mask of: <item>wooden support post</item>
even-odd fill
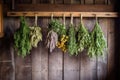
[[[3,14],[2,11],[3,13],[2,8],[2,4],[0,2],[0,37],[3,37]]]
[[[15,0],[12,0],[12,10],[16,9],[15,8]]]

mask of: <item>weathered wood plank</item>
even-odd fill
[[[114,19],[110,19],[106,21],[108,21],[108,25],[107,23],[108,27],[108,65],[107,69],[108,73],[107,71],[108,74],[107,77],[109,80],[111,80],[115,79],[115,20]]]
[[[50,5],[51,4],[54,4],[55,2],[55,0],[49,0]]]
[[[105,4],[105,0],[95,0],[95,4]]]
[[[13,70],[11,62],[7,62],[3,63],[0,62],[0,80],[13,80]]]
[[[41,80],[41,50],[40,52],[41,48],[40,45],[38,48],[32,49],[31,53],[32,55],[32,80]]]
[[[77,56],[71,56],[67,53],[65,53],[64,58],[64,80],[79,80],[79,60],[78,62],[79,57]]]
[[[94,4],[94,0],[85,0],[85,4],[89,4],[93,5]]]
[[[1,43],[1,49],[0,49],[0,60],[2,62],[2,61],[11,61],[11,54],[10,54],[10,49],[8,47],[5,46],[6,44],[5,43],[4,44],[3,43]],[[4,39],[5,40],[5,39]],[[4,45],[4,46],[3,46]]]
[[[72,4],[72,0],[64,0],[64,4]]]
[[[32,74],[31,69],[31,56],[26,56],[28,57],[23,58],[20,56],[16,55],[15,57],[15,61],[16,71],[15,69],[16,73],[15,76],[16,74],[16,80],[32,80],[32,76],[31,78]],[[16,53],[17,53],[17,52],[16,51]]]
[[[85,0],[81,0],[81,4],[85,4]]]
[[[107,5],[64,5],[60,4],[62,5],[55,4],[57,5],[47,4],[42,4],[38,5],[40,4],[36,5],[29,5],[25,4],[27,5],[22,4],[24,5],[20,4],[22,5],[17,5],[16,8],[18,11],[25,11],[23,10],[28,11],[35,11],[33,10],[39,11],[37,10],[42,11],[53,11],[51,10],[56,11],[85,11],[83,12],[90,11],[94,11],[99,12],[106,11],[107,12],[115,10],[113,9],[114,7],[110,5],[105,6]],[[43,8],[40,8],[41,7]],[[97,9],[98,8],[100,9]]]
[[[3,9],[2,4],[0,1],[0,37],[3,37],[3,10],[2,7]]]
[[[105,49],[104,54],[103,56],[98,56],[97,59],[97,74],[98,80],[106,80],[107,72],[107,58],[108,50],[106,50]],[[108,36],[107,38],[108,34],[107,36],[108,29],[108,25],[107,20],[109,19],[99,19],[99,24],[104,34],[106,41],[107,43],[108,38],[107,40]]]
[[[74,54],[74,56],[70,56],[68,52],[64,53],[64,80],[79,80],[79,56],[75,56]],[[70,24],[70,18],[66,18],[66,27],[69,28]],[[75,24],[73,25],[78,25],[76,24],[79,23],[77,19],[74,19],[73,23]],[[77,26],[73,26],[75,27]]]
[[[81,69],[80,74],[80,80],[97,80],[97,68],[96,61],[96,57],[92,58],[89,58],[87,54],[87,51],[83,51],[81,54],[81,63],[80,61],[81,66],[80,71]],[[92,31],[93,27],[94,29],[95,19],[93,18],[86,18],[88,19],[83,19],[84,23],[84,25],[90,30],[88,31]]]
[[[21,58],[21,56],[15,56],[15,61],[16,71],[15,69],[16,73],[15,76],[16,74],[16,80],[32,80],[32,76],[31,78],[32,75],[31,68],[31,60],[30,56],[28,56],[25,58]]]
[[[41,18],[43,19],[38,19],[39,23],[37,24],[42,28],[43,38],[42,43],[41,41],[38,45],[38,48],[34,48],[31,53],[32,55],[32,80],[48,80],[48,51],[45,47],[45,42],[47,33],[47,29],[48,19],[45,19]]]
[[[31,0],[16,0],[14,1],[18,4],[30,4],[31,2]]]
[[[15,0],[12,0],[12,10],[16,9],[15,8]]]
[[[32,0],[32,4],[36,4],[38,0]]]
[[[103,11],[108,12],[114,11],[114,6],[112,5],[76,5],[78,4],[74,5],[70,5],[56,4],[52,5],[54,4],[32,4],[34,5],[26,4],[18,4],[18,6],[17,4],[15,8],[17,8],[13,11],[42,11],[40,12],[45,11],[49,11],[47,12],[53,11],[51,12],[57,11],[61,12],[64,11],[69,12],[69,11],[73,12],[71,11],[80,12],[94,12],[92,11],[99,12],[105,12]],[[3,6],[4,8],[4,14],[5,16],[7,11],[11,11],[9,6],[5,5]]]
[[[41,80],[48,80],[48,66],[49,68],[48,61],[48,50],[49,49],[45,48],[45,42],[48,28],[47,30],[48,26],[48,22],[49,24],[48,20],[49,22],[48,18],[42,18],[41,23],[38,24],[40,25],[42,29],[43,37],[42,45],[40,45],[38,46],[42,46],[41,51]],[[39,20],[39,22],[40,22],[40,21]]]
[[[0,61],[7,61],[11,60],[11,53],[10,55],[11,51],[10,49],[12,42],[13,44],[13,37],[14,29],[17,29],[19,25],[19,20],[17,19],[13,20],[15,19],[9,18],[4,18],[4,28],[5,34],[4,32],[5,36],[4,37],[1,41],[1,46],[0,53],[1,51],[0,57]]]
[[[114,0],[108,0],[108,5],[115,4],[115,2],[118,2]]]
[[[55,4],[63,4],[64,3],[63,0],[55,0]]]
[[[71,4],[80,4],[80,0],[73,0],[73,3]]]
[[[43,3],[44,4],[49,3],[49,0],[38,0],[38,3],[42,4]]]
[[[12,64],[12,70],[13,68],[12,75],[12,80],[15,80],[15,61],[14,50],[13,43],[10,48],[11,57],[12,59],[11,58]]]
[[[63,72],[62,67],[62,60],[63,56],[62,58],[62,53],[60,49],[56,49],[51,53],[49,53],[49,80],[62,80],[62,70]]]

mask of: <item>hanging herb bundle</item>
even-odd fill
[[[49,25],[50,29],[51,29],[55,32],[60,35],[61,34],[65,32],[63,32],[61,33],[62,28],[63,30],[62,26],[63,26],[58,20],[52,19],[51,20],[51,21]]]
[[[47,36],[46,43],[46,47],[49,48],[50,52],[52,52],[55,48],[57,44],[58,40],[58,34],[56,33],[59,33],[60,29],[60,25],[58,21],[53,19],[53,17],[52,15],[51,21],[49,25],[50,29]]]
[[[58,36],[57,33],[52,30],[51,29],[48,33],[46,42],[47,46],[48,49],[49,47],[50,51],[51,53],[55,48],[57,44],[58,40]]]
[[[77,43],[76,42],[75,31],[74,27],[71,23],[69,30],[68,37],[69,37],[68,42],[68,51],[70,55],[74,55],[74,54],[78,55]]]
[[[31,46],[36,47],[37,47],[38,42],[41,41],[42,41],[42,37],[41,28],[38,26],[32,26],[34,27],[30,27],[30,34],[31,40],[30,38]]]
[[[37,15],[35,18],[35,25],[32,27],[30,27],[30,35],[31,39],[30,40],[32,48],[33,47],[37,47],[38,42],[41,41],[42,41],[42,36],[41,29],[37,24]]]
[[[65,14],[63,18],[64,20],[64,26],[63,24],[59,24],[61,25],[59,34],[60,38],[59,36],[59,41],[58,41],[56,46],[62,50],[64,52],[68,51],[67,50],[67,46],[68,36],[66,34],[65,21]]]
[[[76,36],[75,29],[73,25],[73,15],[71,13],[71,22],[70,27],[68,33],[68,39],[69,37],[68,42],[68,51],[70,55],[74,55],[74,54],[78,55],[78,52],[76,40]]]
[[[67,45],[66,44],[68,40],[68,36],[64,35],[62,35],[60,39],[57,43],[57,47],[62,49],[63,52],[66,52],[67,50]]]
[[[100,26],[97,21],[96,21],[94,29],[91,33],[91,43],[88,50],[88,55],[91,57],[102,55],[103,55],[103,52],[107,45],[106,42],[104,35],[101,28],[100,27]]]
[[[82,21],[81,22],[81,23],[79,27],[78,36],[77,35],[78,39],[78,51],[82,52],[84,49],[89,47],[90,43],[90,36],[88,31],[84,25]],[[81,20],[82,20],[82,19],[81,18]]]
[[[15,47],[16,47],[18,51],[18,55],[22,55],[20,56],[24,57],[28,54],[29,54],[31,49],[30,38],[30,34],[29,36],[30,30],[26,22],[24,17],[21,17],[20,20],[20,27],[18,31],[16,33],[15,31],[14,37],[15,43]]]

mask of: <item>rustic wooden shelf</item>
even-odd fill
[[[83,17],[96,17],[94,16],[101,17],[118,17],[118,13],[116,12],[41,12],[37,11],[33,12],[34,11],[29,11],[27,12],[7,12],[7,16],[11,16],[15,17],[20,16],[26,16],[31,17],[35,16],[36,13],[38,15],[36,16],[43,17],[51,17],[52,13],[54,17],[62,17],[63,15],[63,13],[66,17],[70,17],[70,16],[72,13],[73,17],[80,17],[81,14]]]

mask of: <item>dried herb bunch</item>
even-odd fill
[[[76,40],[76,34],[75,29],[73,25],[74,24],[71,24],[69,29],[68,36],[68,51],[70,55],[75,55],[73,54],[78,55],[78,52]]]
[[[24,57],[30,53],[31,48],[30,37],[30,33],[29,35],[30,31],[29,26],[27,24],[24,17],[20,17],[20,28],[15,32],[14,37],[15,43],[15,47],[18,51],[18,55],[22,55],[20,56]]]
[[[91,57],[103,55],[104,51],[107,46],[107,45],[104,35],[100,26],[98,23],[97,19],[93,30],[91,33],[91,43],[88,50],[88,55]]]
[[[91,40],[90,41],[90,36],[88,31],[84,25],[82,21],[81,22],[79,26],[79,29],[77,37],[78,38],[77,42],[78,40],[77,44],[78,42],[78,51],[81,52],[86,48],[88,48],[90,44]]]

